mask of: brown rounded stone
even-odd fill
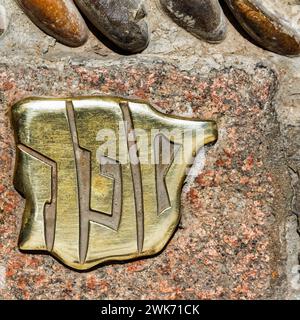
[[[147,47],[149,40],[148,26],[145,20],[147,14],[142,0],[75,0],[82,11],[102,34],[119,49],[128,53],[135,53],[140,52]]]
[[[226,22],[225,17],[218,1],[216,0],[160,0],[163,9],[175,22],[198,38],[205,40],[212,43],[217,43],[223,40],[226,35]]]
[[[298,0],[263,0],[225,0],[233,13],[242,26],[257,43],[264,48],[279,54],[290,56],[295,56],[300,55],[300,29],[299,20],[300,8]]]
[[[88,37],[88,30],[84,21],[76,7],[73,1],[69,0],[17,0],[17,1],[23,10],[30,18],[37,25],[45,32],[52,36],[62,43],[72,47],[76,47],[85,43]]]

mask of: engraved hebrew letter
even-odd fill
[[[74,108],[72,102],[67,102],[67,115],[73,144],[77,175],[78,195],[80,223],[79,252],[80,263],[85,263],[89,245],[90,223],[91,221],[103,225],[116,231],[118,230],[122,212],[122,178],[121,165],[116,161],[112,159],[101,157],[101,174],[107,177],[114,179],[114,190],[112,215],[92,210],[90,205],[91,197],[91,153],[88,151],[80,148],[76,125]]]
[[[166,183],[166,176],[173,162],[176,155],[180,148],[180,145],[172,142],[166,137],[162,134],[158,134],[154,140],[155,167],[156,184],[157,202],[157,214],[160,215],[166,211],[167,209],[171,208],[171,203]]]
[[[120,106],[122,110],[124,118],[126,131],[127,141],[128,148],[131,165],[131,169],[133,181],[134,191],[135,204],[135,208],[137,220],[137,239],[138,252],[142,252],[143,248],[144,238],[144,208],[143,189],[142,180],[141,167],[140,162],[138,156],[138,150],[132,117],[130,111],[129,105],[126,101],[126,103],[121,103]]]
[[[56,219],[57,203],[57,165],[54,161],[31,149],[26,146],[19,144],[18,149],[24,153],[28,154],[37,160],[42,162],[51,168],[51,201],[46,203],[44,207],[44,227],[45,241],[47,250],[51,252],[53,250],[55,238]]]

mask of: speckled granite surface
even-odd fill
[[[40,61],[28,68],[26,64],[0,63],[0,264],[6,275],[5,281],[0,288],[0,297],[6,299],[163,299],[207,299],[214,298],[247,299],[275,297],[280,296],[281,284],[285,281],[283,257],[286,251],[281,238],[281,228],[288,204],[290,191],[289,178],[282,150],[279,128],[271,102],[278,88],[276,72],[262,63],[247,61],[246,65],[227,62],[222,68],[207,67],[185,71],[163,61],[137,58],[126,58],[88,67],[84,64],[74,63],[56,65],[50,62]],[[88,273],[78,273],[65,267],[48,255],[31,255],[18,252],[17,243],[24,202],[14,190],[12,183],[14,160],[14,143],[9,118],[9,108],[15,102],[27,96],[49,96],[96,95],[114,95],[147,100],[162,112],[204,119],[215,119],[218,123],[220,136],[217,144],[208,148],[205,167],[192,182],[186,185],[182,196],[183,218],[179,229],[165,250],[159,255],[153,258],[128,263],[102,266]]]

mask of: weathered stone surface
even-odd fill
[[[197,37],[213,43],[222,41],[226,35],[226,22],[225,17],[218,1],[219,0],[160,0],[162,6],[165,12],[178,24]]]
[[[88,35],[88,31],[85,23],[83,19],[72,1],[68,0],[17,0],[17,1],[24,11],[31,19],[35,23],[44,31],[55,38],[62,43],[74,47],[80,46],[86,42]]]
[[[120,49],[129,53],[134,53],[142,51],[147,47],[149,40],[148,26],[145,20],[147,14],[142,0],[113,0],[109,1],[105,0],[75,0],[82,11],[107,39]]]
[[[300,19],[299,21],[300,10],[299,1],[295,0],[291,1],[287,0],[269,0],[265,1],[257,0],[226,0],[230,8],[243,27],[256,42],[264,48],[277,53],[289,56],[295,56],[300,55]]]
[[[67,63],[58,71],[56,63],[37,61],[35,66],[0,64],[0,133],[1,141],[0,164],[2,169],[0,173],[0,235],[0,260],[6,271],[6,286],[0,290],[1,298],[91,298],[95,299],[144,298],[234,298],[264,298],[273,296],[275,286],[281,283],[283,276],[279,255],[282,248],[278,229],[287,205],[288,179],[280,144],[279,130],[271,103],[277,88],[277,77],[274,71],[260,63],[247,61],[247,68],[229,63],[219,68],[212,67],[200,73],[201,66],[190,71],[183,71],[169,63],[148,59],[122,59],[115,61],[97,62],[97,66],[75,65]],[[152,259],[136,261],[131,263],[105,266],[89,273],[78,273],[71,271],[47,255],[28,255],[18,251],[17,244],[24,204],[12,185],[15,149],[9,118],[10,107],[17,101],[28,96],[44,96],[61,97],[87,94],[112,95],[142,99],[150,102],[159,110],[166,113],[200,119],[217,121],[220,134],[218,143],[207,150],[207,160],[203,170],[199,169],[183,193],[183,219],[180,228],[163,253]]]

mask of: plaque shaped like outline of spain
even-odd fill
[[[17,151],[14,181],[15,188],[26,200],[19,241],[19,248],[23,251],[47,251],[66,265],[77,270],[87,270],[104,262],[121,261],[157,254],[164,248],[174,233],[180,221],[180,203],[182,186],[191,160],[203,146],[217,140],[217,127],[214,121],[199,121],[164,115],[144,102],[101,96],[95,97],[56,99],[28,98],[16,104],[12,109],[12,122],[15,134]],[[168,150],[168,162],[163,157],[164,150]],[[114,156],[110,156],[110,151],[114,151]]]

